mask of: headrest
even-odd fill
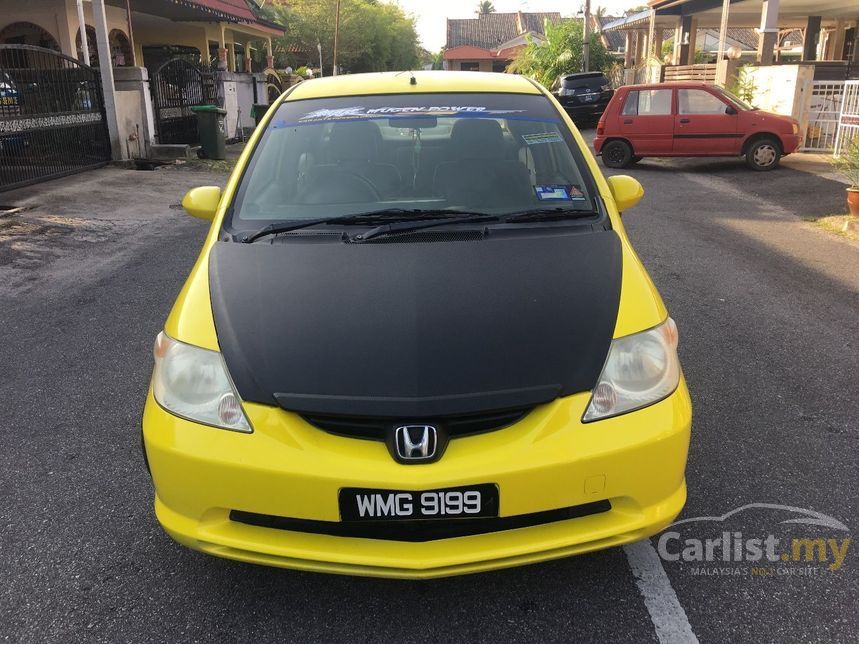
[[[496,120],[470,117],[457,120],[452,130],[452,141],[462,158],[473,159],[501,159],[504,155],[504,137],[501,126]]]
[[[378,126],[369,120],[355,120],[357,121],[340,122],[333,124],[329,139],[330,158],[334,161],[375,160],[377,158],[381,136]]]

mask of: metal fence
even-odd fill
[[[812,96],[810,104],[808,122],[805,139],[799,150],[806,152],[825,152],[833,150],[836,140],[845,85],[846,81],[825,80],[827,81],[812,81]]]
[[[838,123],[834,146],[834,156],[839,155],[842,147],[848,139],[860,137],[860,81],[854,80],[845,82],[844,90],[840,107],[839,123]]]
[[[105,119],[99,71],[52,50],[24,45],[0,45],[0,190],[6,190],[102,165],[110,160],[110,146]]]

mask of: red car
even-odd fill
[[[617,90],[599,121],[593,147],[608,168],[623,168],[646,157],[693,156],[744,156],[751,169],[762,171],[774,169],[782,156],[795,151],[799,144],[799,123],[793,118],[759,110],[720,87],[701,83],[672,83],[624,86]]]

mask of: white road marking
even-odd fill
[[[686,643],[695,644],[699,642],[692,630],[686,614],[680,604],[656,551],[648,539],[623,546],[628,561],[656,632],[659,643]]]

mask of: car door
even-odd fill
[[[671,154],[673,146],[673,117],[672,112],[673,92],[671,88],[656,89],[643,88],[629,91],[624,101],[619,118],[619,131],[632,145],[635,155],[640,156]]]
[[[738,117],[737,110],[715,94],[703,88],[678,88],[677,93],[677,113],[675,117],[674,138],[674,152],[678,154],[691,155],[723,155],[740,154],[740,141],[742,136],[738,128]]]

